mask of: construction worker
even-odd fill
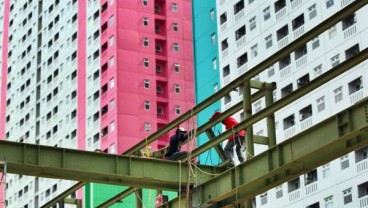
[[[241,163],[245,161],[245,158],[243,153],[245,150],[244,143],[246,132],[245,130],[242,130],[238,132],[233,132],[233,135],[228,138],[228,141],[224,148],[224,152],[229,162],[232,167],[235,165],[234,156],[234,146],[239,162]],[[232,117],[230,116],[222,120],[222,124],[224,124],[226,129],[226,130],[230,129],[239,123]],[[212,115],[211,119],[215,118],[221,114],[218,110]]]
[[[188,139],[188,132],[182,127],[179,128],[178,127],[174,135],[170,137],[170,141],[168,149],[168,151],[165,155],[166,159],[171,160],[176,160],[178,159],[187,153],[186,151],[181,151],[181,147],[184,142]]]

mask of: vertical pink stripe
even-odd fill
[[[9,24],[10,0],[5,0],[4,5],[3,28],[2,53],[2,74],[0,98],[1,101],[0,106],[0,139],[5,139],[5,128],[6,106],[6,99],[7,87],[7,83],[8,51],[8,42]],[[0,202],[4,202],[5,198],[4,194],[5,192],[5,185],[1,183],[0,190]],[[0,204],[0,208],[4,207],[4,203]]]
[[[78,76],[77,97],[78,101],[77,108],[77,118],[78,122],[77,127],[77,131],[78,149],[85,150],[86,136],[86,25],[87,27],[86,20],[86,7],[87,9],[86,1],[78,1],[78,52],[77,50],[78,63],[77,78]],[[83,191],[82,189],[77,192],[77,197],[81,199],[83,198]]]

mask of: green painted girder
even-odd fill
[[[262,153],[232,169],[220,175],[215,177],[191,190],[192,200],[192,206],[200,205],[200,207],[212,206],[215,207],[224,207],[242,200],[248,200],[253,197],[300,175],[316,168],[332,160],[342,156],[352,151],[368,145],[368,97],[364,100],[349,108],[327,119]],[[168,203],[163,207],[178,207],[180,201],[181,205],[186,204],[186,198],[176,198]]]
[[[180,182],[182,184],[182,188],[187,184],[187,178],[188,168],[186,164],[178,161],[169,161],[146,158],[132,157],[69,149],[6,141],[0,141],[0,157],[7,161],[7,172],[11,173],[50,178],[55,178],[79,181],[121,185],[139,188],[148,188],[170,190],[178,190]],[[207,172],[216,174],[222,172],[220,168],[209,166],[201,165],[200,168]],[[199,173],[196,180],[203,182],[208,180],[213,176]],[[4,166],[0,166],[0,171],[3,171]],[[192,178],[190,182],[192,185],[195,181]]]

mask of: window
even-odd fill
[[[149,59],[148,58],[144,58],[144,67],[149,67]]]
[[[265,38],[266,48],[267,49],[271,47],[273,43],[272,42],[272,34],[269,35]]]
[[[269,66],[268,73],[268,77],[272,77],[275,73],[274,67],[272,65],[270,68]]]
[[[264,21],[268,20],[271,16],[270,10],[270,6],[266,7],[263,11]]]
[[[255,44],[255,45],[251,47],[252,58],[253,58],[257,57],[258,53],[258,44]]]
[[[151,123],[147,122],[145,122],[144,125],[145,132],[150,132],[151,130]]]
[[[225,11],[224,13],[220,15],[220,23],[221,25],[225,23],[227,20],[227,14]]]
[[[282,98],[288,95],[293,91],[293,86],[291,82],[290,84],[281,89],[281,96]]]
[[[256,16],[253,17],[249,20],[250,28],[251,31],[256,28]]]
[[[174,70],[175,72],[179,72],[180,70],[180,64],[176,63],[174,63]]]
[[[317,36],[316,38],[314,38],[311,40],[312,44],[312,48],[313,50],[319,47],[320,46],[319,39]]]
[[[143,24],[144,26],[148,26],[148,18],[147,17],[143,17],[142,21],[143,19]]]
[[[212,34],[211,35],[211,44],[214,45],[216,44],[216,34],[214,33]]]
[[[212,21],[215,20],[215,13],[214,9],[211,9],[210,12],[210,18]]]
[[[285,130],[295,125],[295,118],[293,113],[292,115],[291,115],[287,117],[283,120],[284,127],[284,131]]]
[[[306,206],[306,208],[320,208],[319,203],[320,202],[316,202],[316,203]]]
[[[150,101],[146,101],[145,100],[144,105],[145,110],[149,110],[150,108]]]
[[[172,3],[172,12],[177,12],[178,10],[178,4],[176,3]]]
[[[112,16],[114,15],[110,16],[109,21],[109,25],[112,25],[114,22],[114,16]]]
[[[341,166],[341,170],[343,170],[349,167],[349,159],[348,155],[346,155],[340,158]]]
[[[215,57],[212,61],[213,70],[216,70],[217,68],[217,61]]]
[[[247,61],[247,53],[242,54],[240,57],[237,58],[237,66],[238,68],[242,66],[246,63],[247,63],[248,59]]]
[[[326,8],[329,8],[334,5],[334,0],[326,0]]]
[[[294,19],[292,21],[292,29],[295,30],[304,25],[304,14],[302,14],[300,15]]]
[[[112,88],[115,86],[114,78],[111,78],[109,81],[109,87]]]
[[[312,110],[312,106],[310,105],[304,108],[299,111],[300,119],[300,121],[302,121],[312,116],[313,114]]]
[[[180,51],[179,50],[179,44],[177,43],[173,43],[173,50],[176,52]]]
[[[174,85],[175,93],[180,93],[180,85],[179,84],[176,84]]]
[[[329,39],[331,39],[336,36],[337,32],[336,26],[332,26],[329,30]]]
[[[179,105],[176,105],[175,108],[175,113],[178,115],[182,114],[181,113],[181,109]]]
[[[114,36],[111,36],[109,39],[109,44],[111,47],[114,43],[114,39],[115,41]]]
[[[268,202],[267,197],[267,191],[266,193],[260,194],[261,204],[262,205],[263,205],[267,204],[267,200]]]
[[[336,55],[330,59],[332,67],[333,67],[337,66],[340,62],[339,58],[339,54]]]
[[[336,103],[340,102],[340,100],[341,102],[343,98],[342,87],[342,86],[334,90],[335,102]]]
[[[147,38],[143,38],[143,45],[147,47],[149,46],[149,39]]]
[[[302,87],[308,83],[310,82],[309,75],[310,74],[307,74],[303,76],[298,79],[297,80],[297,88],[301,88]]]
[[[236,14],[242,10],[244,9],[244,1],[242,0],[238,1],[234,6],[234,14]]]
[[[178,23],[173,23],[172,25],[173,31],[178,31],[179,29]]]
[[[300,188],[300,181],[299,177],[297,178],[296,178],[288,182],[288,191],[289,193],[294,191]]]
[[[353,46],[346,50],[345,53],[346,59],[348,59],[354,56],[360,52],[359,45],[360,44],[357,44]]]
[[[246,28],[244,24],[243,26],[239,28],[239,29],[235,31],[235,39],[238,40],[242,38],[244,35],[245,37],[246,32]]]
[[[355,162],[357,163],[361,161],[366,160],[368,157],[368,146],[364,147],[360,149],[355,151]]]
[[[150,81],[147,79],[145,79],[144,82],[144,87],[148,89],[150,86]]]
[[[364,197],[368,196],[368,182],[364,182],[366,183],[359,184],[358,187],[358,198],[360,199]],[[361,200],[361,204],[363,204],[362,201],[364,200]],[[362,205],[361,207],[363,207]]]
[[[307,185],[317,181],[318,180],[317,169],[315,169],[309,172],[304,175],[305,179],[305,185]]]
[[[276,35],[277,33],[277,39],[278,41],[284,38],[285,37],[287,37],[289,33],[288,29],[288,25],[286,25],[284,26],[278,30],[277,29]]]
[[[345,30],[350,27],[354,25],[356,22],[356,17],[355,13],[351,15],[350,15],[346,18],[342,20],[342,29]]]
[[[223,77],[225,77],[230,75],[230,65],[228,65],[224,67],[223,70]]]
[[[227,49],[229,45],[228,44],[227,38],[221,42],[221,50],[223,51]]]
[[[320,112],[324,110],[325,108],[325,102],[324,98],[325,99],[323,95],[322,97],[321,97],[316,100],[317,106],[317,111]]]
[[[149,5],[148,4],[148,0],[142,0],[142,4],[145,6]]]
[[[279,0],[275,2],[274,5],[275,9],[275,13],[276,13],[285,8],[286,6],[286,1],[284,0]]]
[[[310,20],[317,16],[316,4],[314,4],[308,8],[309,14],[309,18]]]
[[[109,60],[109,67],[112,67],[114,65],[115,61],[115,59],[113,55]]]
[[[278,199],[282,197],[283,195],[282,185],[279,186],[275,188],[276,192],[276,198]]]
[[[325,207],[326,208],[333,208],[333,196],[332,195],[324,199]]]
[[[328,164],[323,165],[322,170],[323,174],[323,178],[327,178],[330,177],[331,173],[331,170],[330,163],[326,163]]]
[[[158,106],[157,109],[157,115],[163,115],[164,114],[163,109],[161,106]]]
[[[349,82],[348,86],[349,90],[349,95],[350,95],[362,89],[363,89],[362,77],[359,77],[354,80],[350,82]]]
[[[343,198],[344,204],[348,204],[352,202],[352,197],[351,188],[350,188],[343,190]]]

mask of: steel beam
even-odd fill
[[[79,182],[74,185],[66,190],[65,191],[54,198],[41,207],[42,208],[46,208],[51,207],[68,196],[69,195],[76,191],[82,187],[87,183],[85,182]]]
[[[294,91],[285,97],[279,100],[258,112],[247,119],[241,122],[232,129],[226,131],[192,151],[192,157],[195,157],[201,154],[213,146],[221,142],[227,138],[232,135],[232,130],[237,132],[250,126],[264,118],[272,114],[276,111],[286,106],[292,102],[309,93],[336,77],[347,71],[356,65],[368,59],[368,49],[366,48],[350,59],[346,60],[330,70],[316,78],[306,85]],[[236,112],[241,108],[241,102],[234,106],[235,108],[230,109]],[[217,116],[222,118],[224,116],[222,115]]]
[[[178,190],[180,181],[183,184],[187,183],[187,176],[188,168],[186,164],[175,161],[169,161],[153,159],[133,157],[100,153],[69,149],[6,141],[0,141],[0,158],[7,158],[7,168],[8,173],[20,174],[34,176],[91,182],[121,185],[139,188],[147,188],[171,190]],[[201,165],[201,169],[211,173],[220,173],[222,169],[209,166]],[[198,173],[196,180],[203,182],[214,176]],[[4,166],[0,166],[0,171],[4,171]],[[193,184],[197,181],[189,181]]]
[[[256,195],[264,192],[269,189],[320,166],[332,160],[342,156],[354,150],[368,145],[368,97],[362,101],[351,107],[327,119],[283,142],[275,146],[232,169],[192,189],[192,195],[194,200],[191,204],[196,205],[200,203],[201,207],[211,206],[218,207],[223,207],[231,204],[236,201],[250,199]],[[181,200],[175,199],[166,204],[166,207],[176,207],[179,203],[185,203],[181,197]],[[199,201],[194,201],[199,197]]]
[[[367,4],[368,4],[368,1],[361,0],[359,1],[354,1],[347,6],[342,9],[307,32],[296,40],[290,43],[285,47],[281,49],[276,53],[272,55],[245,73],[234,80],[229,84],[225,86],[220,90],[202,102],[193,107],[192,109],[168,124],[161,129],[152,134],[145,139],[135,145],[123,154],[128,155],[134,154],[147,145],[151,143],[169,131],[187,120],[192,116],[197,114],[204,109],[220,99],[242,84],[243,84],[244,80],[249,80],[253,77],[257,75],[261,72],[287,55],[291,53],[297,49],[301,47],[309,41],[327,30],[331,27],[336,24]],[[201,133],[206,129],[211,127],[211,122],[203,125],[202,131],[197,131],[197,136]],[[219,115],[219,118],[213,119],[218,122],[221,120]],[[221,117],[222,119],[225,117]]]

